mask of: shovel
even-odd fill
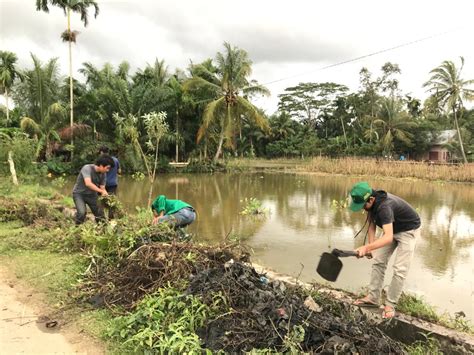
[[[324,251],[322,255],[316,270],[319,275],[325,279],[332,282],[336,281],[337,278],[341,270],[343,265],[339,257],[345,257],[354,256],[358,257],[358,253],[354,251],[346,251],[337,249],[333,249],[331,253],[325,252]]]

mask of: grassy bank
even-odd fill
[[[329,174],[335,174],[357,176],[387,177],[394,178],[413,178],[434,181],[445,181],[469,183],[474,183],[474,164],[448,165],[439,165],[420,162],[404,161],[390,161],[370,159],[361,159],[349,158],[333,159],[322,157],[318,157],[310,159],[278,159],[274,160],[254,159],[232,159],[228,161],[228,166],[241,169],[271,169],[300,172],[315,172]]]
[[[402,294],[397,307],[398,311],[427,321],[445,326],[445,327],[457,330],[471,334],[474,334],[474,326],[463,316],[462,312],[458,312],[454,317],[448,314],[438,314],[433,306],[429,305],[422,299],[412,295],[406,294]]]
[[[18,221],[0,223],[0,262],[10,276],[15,276],[20,284],[29,288],[33,288],[35,292],[41,295],[40,299],[44,305],[41,310],[48,318],[56,320],[62,325],[74,324],[74,332],[83,332],[95,339],[103,338],[112,318],[110,312],[105,309],[97,309],[71,304],[71,294],[75,292],[76,287],[82,278],[87,265],[87,260],[79,253],[66,253],[60,252],[53,246],[44,248],[37,246],[47,244],[51,240],[46,230],[35,230]]]
[[[97,225],[89,222],[77,228],[59,212],[57,206],[64,199],[51,190],[47,191],[38,186],[24,186],[17,188],[0,184],[0,192],[9,196],[0,198],[0,259],[21,279],[44,294],[55,314],[60,314],[66,321],[74,321],[89,334],[105,339],[117,353],[149,352],[221,351],[232,352],[253,351],[258,353],[315,351],[316,349],[335,350],[337,346],[346,346],[356,352],[377,351],[381,352],[404,353],[404,346],[388,338],[385,342],[379,342],[383,334],[363,316],[346,305],[309,290],[294,288],[267,279],[242,262],[249,256],[237,246],[221,245],[207,246],[179,240],[179,236],[167,227],[149,225],[149,215],[126,216],[114,225]],[[303,305],[310,295],[317,301],[319,309],[316,314]],[[333,343],[335,334],[347,338],[344,343]],[[416,306],[408,304],[407,309],[415,310]],[[358,334],[366,334],[365,339],[359,339]],[[424,345],[416,345],[417,352]]]

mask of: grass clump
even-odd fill
[[[426,303],[420,298],[416,296],[407,294],[402,294],[397,306],[398,311],[402,313],[417,317],[431,322],[438,322],[440,318],[437,314],[434,307],[431,306]]]
[[[439,315],[434,307],[428,304],[422,299],[413,295],[403,293],[400,299],[397,308],[400,312],[406,314],[435,323],[445,326],[445,327],[472,334],[474,334],[474,328],[470,322],[465,318],[465,314],[462,312],[458,312],[454,317],[448,314]]]
[[[446,314],[441,316],[439,323],[449,328],[454,329],[471,334],[474,334],[474,327],[470,321],[466,319],[462,312],[458,312],[454,317],[451,316]]]
[[[439,341],[433,338],[428,335],[422,334],[426,339],[417,341],[410,345],[406,345],[406,350],[407,354],[412,355],[416,355],[437,354],[443,354],[443,350],[442,352]]]
[[[252,215],[265,215],[268,211],[267,209],[263,207],[263,203],[259,200],[256,198],[252,197],[250,198],[246,198],[244,199],[239,202],[243,203],[243,207],[240,213],[240,214],[245,216]]]

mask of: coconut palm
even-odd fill
[[[379,136],[381,137],[380,144],[383,152],[388,155],[392,155],[394,146],[394,141],[398,140],[408,145],[412,144],[411,139],[414,137],[410,131],[416,124],[415,122],[410,120],[409,114],[403,110],[403,103],[399,100],[393,97],[385,98],[382,101],[381,107],[378,113],[377,117],[374,121],[374,125],[380,129]]]
[[[439,102],[448,110],[452,112],[460,146],[462,156],[465,163],[467,163],[467,159],[465,153],[458,121],[458,113],[463,109],[463,100],[474,100],[474,89],[468,87],[474,84],[474,80],[465,80],[461,78],[461,74],[464,64],[464,58],[460,57],[461,61],[461,65],[459,69],[452,61],[443,61],[441,65],[430,71],[431,75],[430,79],[424,84],[437,100]]]
[[[253,81],[247,80],[251,73],[251,62],[246,51],[224,42],[225,52],[216,54],[216,64],[214,68],[207,62],[191,67],[192,78],[185,82],[185,89],[190,91],[197,90],[205,90],[211,102],[207,104],[203,114],[202,123],[198,133],[198,142],[205,137],[210,126],[217,122],[220,128],[219,140],[214,160],[218,160],[222,152],[222,147],[225,140],[228,146],[233,146],[233,137],[244,116],[262,129],[268,129],[268,122],[258,110],[247,98],[255,94],[262,94],[266,95],[269,93],[267,89]]]
[[[271,136],[277,139],[284,139],[290,135],[290,136],[295,134],[294,123],[291,119],[287,113],[284,112],[274,116],[270,119],[271,132]]]
[[[65,109],[59,102],[60,83],[59,68],[56,58],[50,60],[44,64],[35,56],[31,54],[33,62],[33,68],[24,72],[24,80],[15,87],[14,94],[15,102],[26,110],[26,115],[22,119],[20,124],[21,128],[35,138],[37,142],[36,156],[38,156],[45,148],[47,157],[51,155],[52,147],[51,142],[60,140],[57,130],[65,125]]]
[[[3,93],[5,95],[6,103],[6,124],[8,127],[9,121],[9,91],[17,78],[22,78],[21,72],[16,69],[15,65],[17,61],[17,57],[14,53],[6,51],[0,51],[0,93]]]
[[[36,0],[36,7],[37,11],[49,12],[49,5],[56,6],[62,9],[67,17],[67,29],[62,33],[61,37],[63,41],[67,41],[69,45],[69,75],[70,97],[70,116],[71,138],[71,146],[73,143],[73,129],[74,123],[73,106],[73,89],[72,66],[72,43],[76,41],[77,31],[71,31],[70,20],[71,11],[72,12],[80,13],[82,22],[86,28],[89,18],[88,9],[91,5],[95,9],[94,18],[99,14],[99,8],[97,2],[94,0]]]

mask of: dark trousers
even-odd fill
[[[116,193],[118,186],[116,185],[114,186],[106,186],[106,190],[109,195],[116,195]]]
[[[104,213],[102,208],[98,204],[98,194],[77,194],[73,193],[73,199],[76,207],[75,224],[81,224],[85,221],[86,213],[86,204],[90,208],[95,217],[96,222],[104,221]]]

